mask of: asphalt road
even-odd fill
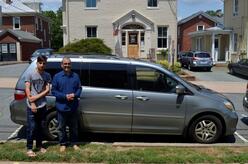
[[[6,89],[0,88],[0,140],[6,140],[11,136],[13,140],[20,139],[25,139],[25,127],[18,128],[21,126],[14,123],[10,119],[9,104],[13,98],[13,94],[14,90],[12,89]],[[137,135],[107,135],[109,134],[104,135],[100,134],[92,135],[87,135],[83,134],[83,141],[96,141],[113,142],[117,141],[128,142],[132,141],[139,142],[153,142],[176,143],[182,143],[189,142],[181,137],[171,136],[159,136],[141,135],[143,136]],[[239,121],[237,126],[237,130],[234,136],[223,138],[221,142],[226,143],[248,143],[248,113],[243,110],[242,103],[242,98],[245,93],[241,93],[237,94],[224,94],[231,99],[235,106],[237,112],[239,116]],[[245,79],[227,74],[227,70],[224,68],[214,68],[212,72],[190,72],[195,75],[198,80],[225,81],[234,81],[232,82],[247,81]],[[0,66],[0,78],[9,77],[16,77],[20,76],[23,71],[29,64],[18,64],[16,65]]]

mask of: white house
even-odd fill
[[[136,58],[145,58],[154,57],[154,54],[160,50],[164,49],[168,49],[173,53],[177,43],[177,0],[62,0],[63,8],[63,31],[64,45],[81,39],[90,38],[99,38],[104,40],[105,44],[111,48],[115,54],[125,57]]]

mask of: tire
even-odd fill
[[[193,121],[189,129],[189,135],[194,142],[209,144],[209,143],[213,143],[217,142],[222,135],[223,126],[222,125],[221,121],[216,116],[210,115],[205,115],[207,116],[202,116]]]
[[[210,72],[211,72],[211,67],[207,67],[206,70]]]
[[[46,117],[46,119],[44,133],[48,140],[54,140],[58,139],[58,124],[56,111],[52,111],[54,112],[50,112]]]
[[[191,71],[192,69],[191,64],[190,66],[190,62],[187,66],[189,68],[187,69]]]
[[[230,74],[234,75],[235,73],[232,67],[231,69],[230,67],[229,72]]]

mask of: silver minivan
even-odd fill
[[[233,103],[226,97],[216,92],[190,83],[182,79],[177,75],[163,68],[159,65],[147,62],[134,60],[124,59],[111,56],[75,56],[71,57],[72,65],[72,70],[79,74],[83,87],[79,106],[80,116],[79,126],[82,131],[110,133],[156,134],[181,135],[187,136],[195,142],[204,143],[210,143],[217,142],[223,136],[231,135],[235,132],[238,119]],[[33,62],[24,72],[17,83],[15,90],[15,98],[10,105],[11,118],[15,123],[22,124],[26,124],[26,110],[24,86],[24,78],[27,73],[34,70],[37,62]],[[47,96],[48,106],[47,112],[45,133],[49,139],[55,139],[57,135],[57,125],[55,105],[55,98],[51,95]],[[53,77],[56,72],[61,71],[60,64],[62,57],[49,57],[47,64],[47,70]]]

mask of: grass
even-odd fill
[[[38,156],[33,158],[26,157],[26,152],[25,143],[7,143],[0,144],[0,159],[3,161],[19,161],[54,162],[68,162],[73,163],[77,162],[98,163],[248,163],[248,147],[196,147],[192,148],[188,147],[187,148],[183,147],[115,147],[111,145],[102,145],[90,144],[80,145],[80,151],[74,151],[70,146],[64,153],[60,153],[58,145],[47,144],[48,148],[48,152],[44,154],[38,154]]]

